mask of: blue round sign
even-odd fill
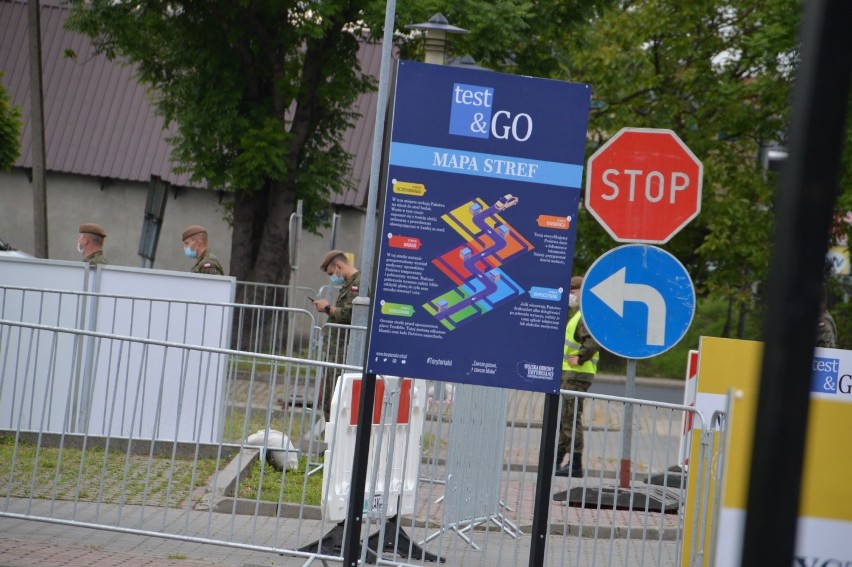
[[[598,258],[586,273],[581,290],[581,308],[586,325],[593,338],[604,348],[622,357],[636,359],[649,358],[667,351],[681,340],[691,324],[695,309],[695,291],[690,277],[683,265],[671,254],[660,248],[643,244],[631,244],[612,249]]]

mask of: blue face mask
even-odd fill
[[[330,277],[330,281],[332,285],[342,285],[344,282],[344,278],[340,276],[335,273],[333,273],[333,274],[328,277]]]
[[[197,258],[197,252],[190,247],[191,246],[188,246],[184,247],[184,252],[185,256],[189,257],[194,259]]]

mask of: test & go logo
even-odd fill
[[[485,87],[455,83],[452,92],[452,102],[449,134],[487,139],[489,135],[489,128],[492,116],[494,89]]]
[[[514,115],[506,110],[500,110],[494,111],[494,88],[454,83],[452,91],[449,134],[454,135],[486,139],[491,137],[504,140],[512,139],[518,142],[525,142],[531,137],[533,129],[533,122],[530,115],[522,112]]]
[[[838,391],[839,375],[839,359],[819,357],[814,357],[812,364],[811,391],[817,393],[823,393],[836,394]]]

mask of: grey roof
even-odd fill
[[[333,204],[362,208],[366,208],[367,200],[375,122],[378,96],[376,91],[360,95],[353,109],[361,116],[353,127],[344,134],[344,148],[353,155],[351,169],[355,189],[332,197]],[[366,43],[362,42],[359,51],[359,59],[362,72],[375,78],[377,83],[381,68],[381,45],[377,43]]]
[[[176,132],[174,125],[164,129],[163,119],[155,111],[144,86],[136,80],[134,68],[115,63],[96,53],[89,39],[63,28],[68,10],[54,3],[42,1],[41,15],[47,170],[113,179],[147,182],[152,175],[178,186],[191,186],[188,174],[175,174],[170,161],[171,147],[166,140]],[[22,135],[21,156],[14,166],[31,168],[31,141],[27,17],[26,0],[0,0],[0,68],[4,73],[3,80],[14,105],[21,107],[24,126]],[[355,108],[362,117],[345,136],[344,147],[353,154],[352,177],[358,188],[332,198],[334,204],[362,208],[366,206],[376,94],[370,93],[359,98]],[[380,45],[362,43],[360,57],[363,71],[378,78],[380,67]],[[65,57],[66,49],[74,50],[76,57]]]

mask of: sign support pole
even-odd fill
[[[790,565],[794,559],[809,408],[809,379],[811,375],[820,290],[832,213],[838,196],[852,61],[848,56],[852,42],[848,29],[852,7],[848,0],[805,2],[804,23],[801,34],[802,47],[790,120],[789,159],[781,176],[776,211],[776,230],[769,276],[768,308],[764,322],[765,340],[750,470],[747,508],[740,565]]]
[[[633,403],[626,403],[624,409],[622,428],[622,452],[619,477],[619,488],[630,489],[631,467],[632,439]],[[627,367],[624,397],[628,398],[635,398],[636,366],[636,359],[630,358],[627,361]]]
[[[358,564],[362,550],[360,545],[362,516],[364,511],[364,499],[373,415],[374,411],[374,400],[376,385],[376,374],[366,373],[363,376],[359,404],[359,410],[352,468],[351,487],[349,493],[348,510],[342,552],[344,566],[354,567]]]
[[[551,503],[552,473],[554,465],[554,447],[556,443],[557,425],[559,413],[560,394],[546,394],[543,409],[542,434],[541,438],[536,489],[534,499],[534,509],[529,562],[530,567],[544,565],[544,561],[548,532],[549,511]]]

